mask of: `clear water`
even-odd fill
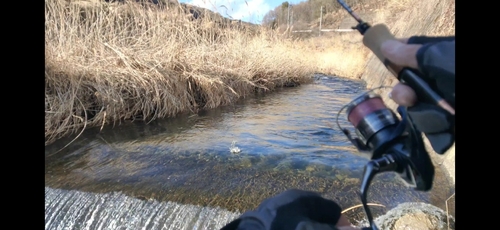
[[[361,174],[367,158],[359,155],[335,124],[335,117],[340,108],[366,89],[362,82],[333,77],[319,76],[315,83],[282,90],[276,93],[248,98],[234,105],[190,115],[182,115],[175,118],[158,120],[149,123],[139,122],[125,122],[119,125],[88,130],[67,147],[63,148],[73,137],[67,138],[46,147],[46,229],[182,229],[182,223],[193,223],[184,229],[216,229],[239,213],[257,206],[263,199],[290,188],[297,188],[317,191],[328,198],[335,199],[344,209],[360,203],[358,196]],[[392,207],[404,202],[427,202],[443,208],[444,202],[452,193],[445,178],[437,176],[434,191],[427,193],[411,191],[393,175],[389,173],[376,176],[370,190],[369,202],[382,204],[386,208],[372,208],[375,215],[382,214]],[[347,213],[353,221],[364,216],[361,207]],[[229,148],[234,140],[241,153],[231,153]],[[341,126],[349,126],[345,117],[341,116]],[[195,222],[208,215],[212,221]]]

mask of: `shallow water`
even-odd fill
[[[226,211],[215,218],[220,223],[232,218],[236,213],[256,207],[263,199],[290,188],[297,188],[317,191],[339,202],[344,209],[360,203],[357,193],[362,170],[368,159],[358,154],[335,124],[335,117],[340,108],[366,89],[362,82],[333,77],[319,76],[315,83],[294,88],[288,88],[272,94],[247,98],[234,105],[170,119],[157,120],[147,124],[143,122],[125,122],[121,125],[89,130],[67,147],[63,148],[72,138],[67,138],[46,147],[46,204],[46,222],[50,221],[46,229],[72,228],[81,230],[85,226],[101,226],[99,218],[109,218],[96,206],[88,207],[84,205],[69,210],[55,204],[67,198],[70,189],[79,192],[71,198],[88,200],[95,196],[104,203],[116,193],[134,200],[141,209],[107,204],[106,208],[117,214],[128,211],[127,216],[120,219],[122,224],[126,224],[130,218],[150,220],[154,214],[159,225],[133,224],[131,229],[146,227],[146,229],[180,229],[168,223],[181,223],[165,217],[157,212],[175,212],[177,205],[181,204]],[[392,173],[378,175],[372,184],[369,194],[369,202],[382,204],[386,207],[374,207],[372,211],[378,215],[403,202],[428,202],[444,209],[444,202],[453,192],[449,187],[447,179],[438,171],[433,191],[428,193],[411,191]],[[352,221],[365,217],[359,207],[347,213]],[[201,208],[182,214],[186,218],[197,219]],[[228,151],[234,140],[242,152],[235,154]],[[202,229],[217,229],[216,225],[203,225]],[[54,216],[71,216],[72,222]],[[349,126],[342,115],[340,125]],[[91,220],[95,222],[86,225],[76,224]],[[103,227],[97,229],[122,229]],[[171,218],[180,218],[178,214]]]

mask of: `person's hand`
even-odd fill
[[[418,69],[417,52],[422,46],[421,44],[405,44],[409,40],[404,38],[397,40],[389,40],[385,42],[381,45],[381,51],[384,56],[390,61],[395,64],[402,67],[409,67],[414,69]],[[402,83],[398,83],[398,84],[394,86],[392,90],[389,94],[389,97],[393,100],[399,105],[409,107],[413,106],[417,101],[417,97],[415,91],[408,86]]]
[[[455,36],[440,37],[412,36],[414,37],[385,41],[380,47],[382,55],[394,64],[402,67],[406,67],[414,69],[420,72],[424,76],[423,80],[425,81],[453,107],[455,103]],[[408,107],[413,106],[417,101],[416,93],[409,87],[399,82],[393,89],[389,95],[397,104]]]
[[[343,230],[353,230],[360,229],[351,225],[347,218],[341,214],[341,207],[333,201],[324,198],[314,192],[292,189],[265,200],[260,204],[256,210],[246,212],[222,228],[221,230],[241,230],[245,229],[260,230],[267,230],[290,229],[294,230],[303,229],[328,230],[340,229]]]
[[[422,46],[421,44],[407,44],[408,39],[399,39],[397,40],[389,40],[382,43],[381,47],[381,51],[383,55],[393,63],[399,66],[404,67],[409,67],[414,69],[418,69],[417,52]]]
[[[420,73],[422,78],[431,88],[448,102],[453,109],[455,105],[455,36],[443,37],[414,36],[407,39],[388,40],[381,44],[381,52],[384,57],[392,63],[401,67],[413,69]],[[435,104],[423,101],[419,101],[414,90],[408,86],[402,83],[398,83],[389,94],[389,97],[399,105],[407,108],[408,115],[417,129],[425,134],[429,140],[434,150],[439,154],[443,154],[451,147],[455,140],[455,121],[454,116]]]

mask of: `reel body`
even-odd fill
[[[386,106],[379,94],[369,91],[354,99],[340,110],[338,115],[346,108],[346,118],[353,127],[355,131],[355,136],[353,137],[347,128],[342,128],[339,124],[337,115],[337,124],[342,131],[355,147],[366,157],[370,159],[364,169],[361,187],[361,200],[372,229],[377,229],[375,225],[366,199],[369,186],[376,174],[383,172],[395,172],[404,181],[406,185],[420,191],[427,191],[431,189],[434,176],[434,167],[427,151],[426,151],[421,132],[417,129],[408,115],[405,107],[398,106],[397,110],[401,119],[390,109]]]
[[[348,122],[353,125],[356,135],[353,137],[348,129],[339,127],[354,146],[368,158],[373,161],[380,163],[385,161],[392,162],[385,167],[380,168],[376,173],[386,171],[392,171],[398,173],[408,186],[421,191],[426,191],[431,190],[434,172],[434,169],[428,153],[425,148],[421,133],[413,124],[404,107],[399,107],[397,109],[401,119],[390,109],[384,103],[380,95],[370,92],[368,92],[356,98],[344,107],[339,113],[345,108]]]

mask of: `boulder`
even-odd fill
[[[430,204],[417,202],[409,202],[407,203],[403,203],[392,209],[385,214],[378,217],[375,221],[379,229],[394,230],[442,230],[455,229],[455,221],[453,217],[446,214],[446,212],[439,208]],[[449,226],[447,225],[449,220]]]

